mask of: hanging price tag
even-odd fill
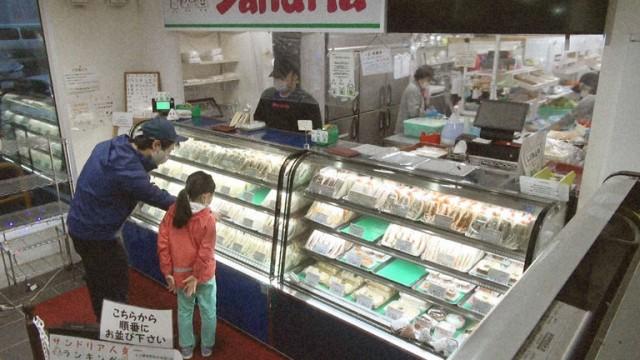
[[[345,256],[345,261],[352,265],[356,267],[360,267],[362,263],[362,257],[358,254],[356,252],[350,251],[352,252],[348,252]]]
[[[305,282],[310,285],[314,287],[318,285],[320,280],[320,278],[318,274],[307,272],[305,278]]]
[[[326,214],[318,213],[313,216],[313,221],[323,225],[328,225],[328,218]]]
[[[345,294],[345,289],[344,285],[336,281],[332,280],[330,284],[330,292],[340,297],[343,297]]]
[[[253,220],[248,218],[244,218],[243,221],[243,226],[251,229],[253,228],[253,224],[254,224]]]
[[[395,205],[393,205],[390,210],[392,210],[389,212],[400,217],[406,218],[409,211],[409,208],[407,207]]]
[[[448,254],[444,253],[440,253],[438,256],[438,262],[442,265],[449,267],[454,267],[455,261],[455,256]]]
[[[329,249],[329,245],[325,243],[319,242],[315,244],[312,249],[313,251],[320,254],[325,255],[328,253]]]
[[[412,247],[412,243],[409,241],[401,239],[398,239],[396,242],[396,249],[403,252],[407,253],[411,253]]]
[[[430,284],[427,290],[427,293],[432,296],[440,299],[444,299],[446,297],[446,293],[447,289],[444,287],[437,284]]]
[[[489,229],[483,228],[480,233],[481,239],[488,242],[496,244],[500,244],[502,239],[502,234],[503,233],[498,230]]]
[[[452,217],[436,214],[434,220],[435,225],[436,225],[443,228],[450,228],[451,224],[453,223],[453,219]]]
[[[267,255],[261,252],[255,252],[253,255],[253,259],[258,262],[261,263],[263,263]]]
[[[387,307],[386,310],[386,316],[392,319],[393,320],[397,320],[402,318],[403,316],[404,318],[404,312],[401,311],[393,307]]]
[[[238,243],[234,243],[232,246],[232,249],[234,252],[241,253],[243,249],[243,244]]]
[[[510,278],[510,274],[507,272],[494,268],[490,268],[488,272],[488,278],[493,281],[504,285],[508,285],[509,283]]]
[[[242,196],[242,199],[247,202],[252,202],[255,195],[255,193],[250,191],[246,191],[248,192],[244,192]]]
[[[227,195],[229,195],[231,191],[229,186],[225,186],[223,185],[220,190],[221,193]]]
[[[472,308],[474,311],[484,315],[485,314],[490,313],[488,312],[492,309],[492,305],[489,303],[484,301],[480,301],[476,299],[472,304]]]
[[[363,238],[364,236],[364,232],[365,232],[364,228],[360,226],[355,224],[351,224],[349,228],[349,230],[350,234],[358,237]]]
[[[364,307],[368,309],[372,309],[373,305],[373,301],[370,297],[362,295],[358,295],[356,298],[356,303],[359,305]]]

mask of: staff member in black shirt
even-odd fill
[[[267,127],[291,131],[298,131],[297,120],[312,120],[314,129],[322,128],[322,123],[320,109],[317,101],[309,94],[300,88],[299,83],[299,71],[297,67],[287,59],[281,59],[275,61],[273,70],[270,75],[274,80],[274,86],[265,90],[262,94],[254,115],[254,120],[264,121]]]

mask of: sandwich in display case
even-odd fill
[[[340,158],[322,153],[309,153],[302,156],[293,167],[290,183],[303,186],[302,193],[309,203],[301,221],[309,230],[304,236],[290,237],[286,234],[282,255],[289,268],[281,266],[281,290],[292,297],[318,307],[337,318],[349,318],[353,326],[368,330],[410,353],[427,358],[447,357],[473,336],[474,330],[519,280],[537,253],[547,244],[564,220],[564,207],[558,203],[523,196],[503,189],[469,185],[422,171],[417,166],[403,167],[369,160]],[[300,250],[289,254],[288,249]]]

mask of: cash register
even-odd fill
[[[523,103],[504,101],[486,100],[481,103],[473,123],[474,126],[480,128],[480,133],[479,137],[463,135],[457,140],[465,140],[467,144],[467,153],[471,164],[491,167],[510,172],[519,172],[519,159],[521,146],[515,137],[515,132],[521,132],[529,109],[529,104]]]

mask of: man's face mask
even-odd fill
[[[160,165],[168,161],[170,152],[165,150],[161,149],[151,154],[151,156],[154,163],[159,166]]]
[[[286,81],[283,79],[274,79],[274,88],[279,92],[284,92],[288,90],[288,86]]]

